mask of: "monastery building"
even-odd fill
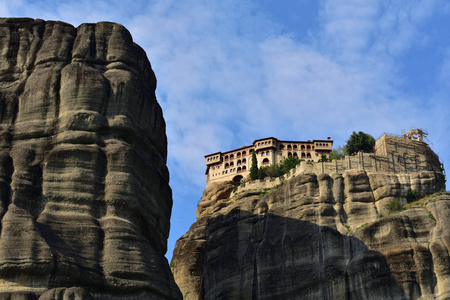
[[[279,163],[284,159],[290,156],[297,157],[306,161],[316,162],[320,160],[324,153],[327,157],[332,150],[333,142],[329,136],[326,140],[300,141],[281,141],[273,137],[255,140],[251,146],[245,146],[241,148],[225,152],[218,152],[211,154],[205,156],[207,169],[205,173],[207,184],[216,181],[232,180],[238,182],[249,175],[252,161],[252,150],[255,150],[259,167],[264,166],[275,165]]]

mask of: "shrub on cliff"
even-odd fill
[[[296,167],[302,160],[297,157],[289,156],[282,161],[277,165],[273,165],[262,167],[260,169],[260,177],[258,178],[275,177],[279,177],[287,173],[292,169]]]
[[[352,134],[350,137],[347,141],[345,146],[344,147],[344,151],[345,151],[350,155],[351,155],[360,151],[369,152],[374,152],[375,142],[375,141],[374,137],[361,131],[357,133],[354,130]]]
[[[390,213],[393,213],[399,211],[403,209],[403,206],[398,198],[392,198],[385,206],[385,208],[389,210]]]

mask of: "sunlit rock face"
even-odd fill
[[[155,97],[156,79],[144,51],[134,43],[128,31],[121,25],[112,23],[82,24],[77,29],[67,23],[27,19],[0,19],[0,210],[1,224],[0,247],[0,298],[27,299],[180,299],[181,295],[174,281],[165,256],[172,202],[168,171],[166,167],[167,144],[162,111]]]
[[[384,205],[395,197],[403,201],[411,188],[421,197],[432,194],[445,188],[444,176],[440,173],[426,172],[407,174],[367,173],[362,170],[351,170],[341,174],[302,174],[285,180],[283,184],[269,191],[250,188],[238,193],[233,193],[234,184],[230,182],[211,184],[205,191],[197,210],[197,220],[186,234],[177,241],[173,256],[173,273],[185,299],[450,299],[450,195],[445,193],[429,198],[423,205],[390,215]]]

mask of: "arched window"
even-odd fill
[[[224,158],[225,161],[228,161],[229,158],[227,154]]]
[[[265,158],[262,163],[264,165],[268,165],[269,163],[269,159],[267,158]]]
[[[305,146],[303,145],[301,145],[301,150],[305,150]]]
[[[246,163],[246,159],[244,158],[243,157],[242,163],[245,164]]]
[[[241,152],[238,152],[237,154],[237,158],[240,158],[241,156]]]
[[[246,151],[243,151],[242,154],[244,157],[246,155]]]
[[[283,150],[284,149],[284,145],[282,144],[280,144],[279,147],[280,150]]]
[[[306,157],[309,158],[311,158],[311,154],[309,153],[307,153]]]
[[[289,144],[287,147],[288,150],[291,150],[292,148],[291,144],[290,146]]]
[[[311,150],[311,146],[309,145],[308,144],[306,148],[308,149],[306,150]]]
[[[290,152],[288,152],[288,157],[291,157],[292,155],[292,153]]]
[[[302,153],[301,154],[301,158],[306,158],[306,154],[304,152]]]
[[[229,168],[229,163],[226,163],[225,165],[225,169]]]
[[[299,147],[296,145],[294,145],[293,148],[295,150]]]
[[[266,153],[266,156],[269,156],[270,152],[268,150]]]
[[[246,171],[246,167],[245,164],[242,168],[242,171]]]
[[[297,158],[298,156],[296,152],[295,152],[292,154],[294,155],[292,156]]]
[[[242,171],[241,167],[238,167],[237,170],[238,174],[239,173]]]
[[[230,167],[233,167],[234,166],[234,162],[230,162]]]
[[[237,166],[241,165],[242,161],[241,163],[241,160],[238,160],[237,162]]]
[[[234,155],[232,153],[230,156],[230,160],[234,159]]]
[[[261,156],[264,156],[266,154],[263,152],[261,152]]]

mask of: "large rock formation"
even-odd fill
[[[166,167],[166,146],[165,125],[160,107],[155,98],[156,79],[144,51],[134,43],[128,31],[121,25],[112,23],[82,24],[77,29],[67,23],[27,19],[0,19],[0,211],[1,225],[0,248],[0,299],[133,299],[176,299],[181,297],[165,257],[172,202],[168,171]]]
[[[186,234],[177,241],[172,262],[175,279],[181,290],[185,299],[450,299],[450,194],[443,193],[439,196],[424,198],[422,206],[413,207],[396,214],[389,214],[385,207],[386,203],[396,198],[404,202],[409,190],[414,189],[420,198],[445,188],[444,179],[441,173],[427,172],[407,174],[367,173],[362,170],[351,170],[341,174],[300,174],[269,190],[239,189],[240,193],[232,192],[233,182],[212,183],[205,191],[197,210],[198,219]]]

